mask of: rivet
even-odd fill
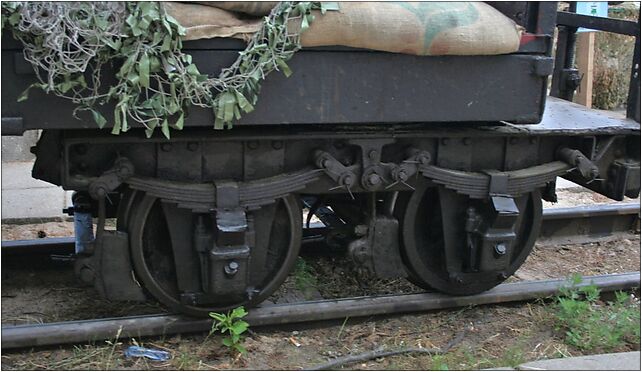
[[[441,140],[441,144],[444,145],[448,145],[449,141],[449,139],[447,138],[442,138]]]
[[[259,142],[257,141],[250,141],[247,143],[247,147],[250,149],[254,150],[258,148],[259,146]]]
[[[197,142],[188,142],[187,147],[188,150],[191,151],[196,151],[198,149],[199,145]]]
[[[276,141],[272,141],[272,145],[273,149],[277,150],[283,148],[283,141],[277,140]]]
[[[164,143],[160,145],[162,151],[167,152],[171,151],[172,147],[172,144],[170,143]]]
[[[466,137],[462,139],[462,143],[467,146],[470,145],[471,141],[470,138]]]
[[[517,144],[519,141],[519,139],[515,137],[511,137],[509,140],[509,143],[513,145]]]

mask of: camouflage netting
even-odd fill
[[[141,123],[146,127],[149,137],[158,126],[166,137],[170,136],[170,127],[182,130],[185,112],[191,106],[207,107],[215,110],[215,128],[222,129],[241,117],[241,112],[251,112],[257,101],[261,81],[272,71],[279,70],[287,75],[291,73],[286,63],[300,47],[300,35],[315,18],[310,14],[313,8],[325,12],[325,4],[310,2],[279,2],[263,20],[260,27],[233,65],[224,69],[216,78],[201,74],[189,55],[181,51],[185,30],[158,2],[2,2],[2,28],[8,27],[16,39],[23,43],[25,57],[34,66],[39,82],[32,86],[71,100],[78,105],[74,115],[83,110],[89,110],[100,128],[108,122],[99,108],[109,103],[114,104],[112,134],[129,131],[129,119]],[[106,87],[101,86],[101,73],[106,66],[119,66],[114,85]],[[292,24],[300,24],[294,33],[287,28]],[[19,99],[27,99],[28,89]]]

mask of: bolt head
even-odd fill
[[[342,180],[342,184],[345,186],[352,186],[354,183],[354,179],[353,175],[349,174],[347,175],[345,175]]]
[[[374,174],[374,173],[368,176],[368,183],[373,186],[378,185],[382,182],[381,178],[378,174]]]
[[[397,174],[397,178],[400,180],[405,182],[408,178],[408,176],[407,172],[403,169],[401,169]]]
[[[418,162],[423,165],[428,165],[430,161],[430,156],[427,154],[422,154],[418,156],[417,159]]]
[[[505,243],[499,243],[495,245],[495,252],[499,255],[505,255],[507,251],[507,247],[506,247]]]

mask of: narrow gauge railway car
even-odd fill
[[[634,64],[627,118],[570,103],[579,76],[572,65],[573,35],[582,22],[598,29],[637,36],[635,57],[639,63],[639,23],[592,19],[565,12],[558,15],[556,3],[494,2],[492,6],[525,29],[518,52],[483,56],[418,56],[336,46],[303,48],[288,62],[294,74],[288,78],[274,72],[266,78],[256,108],[227,130],[213,130],[214,117],[211,110],[191,108],[183,129],[167,139],[158,133],[147,139],[141,125],[115,137],[91,122],[74,119],[72,102],[34,91],[26,102],[16,102],[22,91],[35,81],[32,67],[23,58],[20,44],[2,32],[2,135],[19,134],[25,130],[42,129],[32,176],[75,192],[76,213],[87,210],[99,219],[95,240],[77,260],[78,277],[95,285],[100,295],[113,300],[141,300],[152,297],[173,309],[194,315],[262,302],[285,280],[299,253],[304,223],[302,219],[303,202],[327,224],[326,240],[342,237],[355,263],[384,278],[405,277],[417,285],[455,295],[473,294],[490,289],[512,275],[524,261],[535,243],[542,217],[542,200],[555,201],[555,178],[561,176],[617,201],[640,194],[640,147],[639,64]],[[220,38],[185,42],[183,47],[202,72],[214,76],[234,61],[246,44],[238,40]],[[552,56],[554,28],[560,31],[555,61]],[[117,218],[116,230],[105,229],[105,218]]]

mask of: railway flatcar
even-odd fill
[[[266,76],[254,108],[223,131],[211,128],[225,114],[195,105],[184,108],[178,131],[146,133],[144,122],[110,115],[114,106],[77,113],[77,103],[33,88],[28,99],[17,102],[23,91],[39,81],[22,43],[5,30],[2,35],[2,135],[16,135],[28,130],[43,130],[36,147],[33,177],[75,191],[73,210],[77,217],[90,214],[97,218],[97,232],[78,255],[75,268],[80,279],[94,285],[100,295],[111,300],[144,300],[150,297],[177,311],[198,316],[243,305],[252,306],[261,303],[283,283],[298,257],[303,235],[303,209],[318,215],[326,225],[326,239],[341,236],[354,263],[383,278],[404,277],[419,286],[455,295],[466,295],[489,290],[512,275],[525,260],[534,245],[542,218],[542,200],[555,201],[555,179],[560,176],[615,200],[638,196],[640,189],[639,23],[583,16],[570,12],[558,12],[556,2],[493,2],[486,6],[521,31],[513,52],[481,55],[416,55],[342,45],[306,46],[288,60],[289,77],[275,72]],[[636,36],[635,57],[626,118],[570,103],[580,77],[573,65],[574,34],[580,26]],[[182,51],[190,55],[199,73],[217,76],[248,50],[243,40],[221,37],[182,42]],[[122,59],[106,66],[101,78],[108,87],[123,65]],[[131,128],[116,136],[108,131],[128,119]],[[116,229],[105,228],[107,218],[116,218]],[[90,227],[78,228],[77,235],[87,237]],[[94,121],[97,115],[105,128],[99,129]],[[305,35],[324,15],[318,14]],[[297,3],[279,3],[283,7],[296,8]],[[559,29],[555,57],[554,30]]]

